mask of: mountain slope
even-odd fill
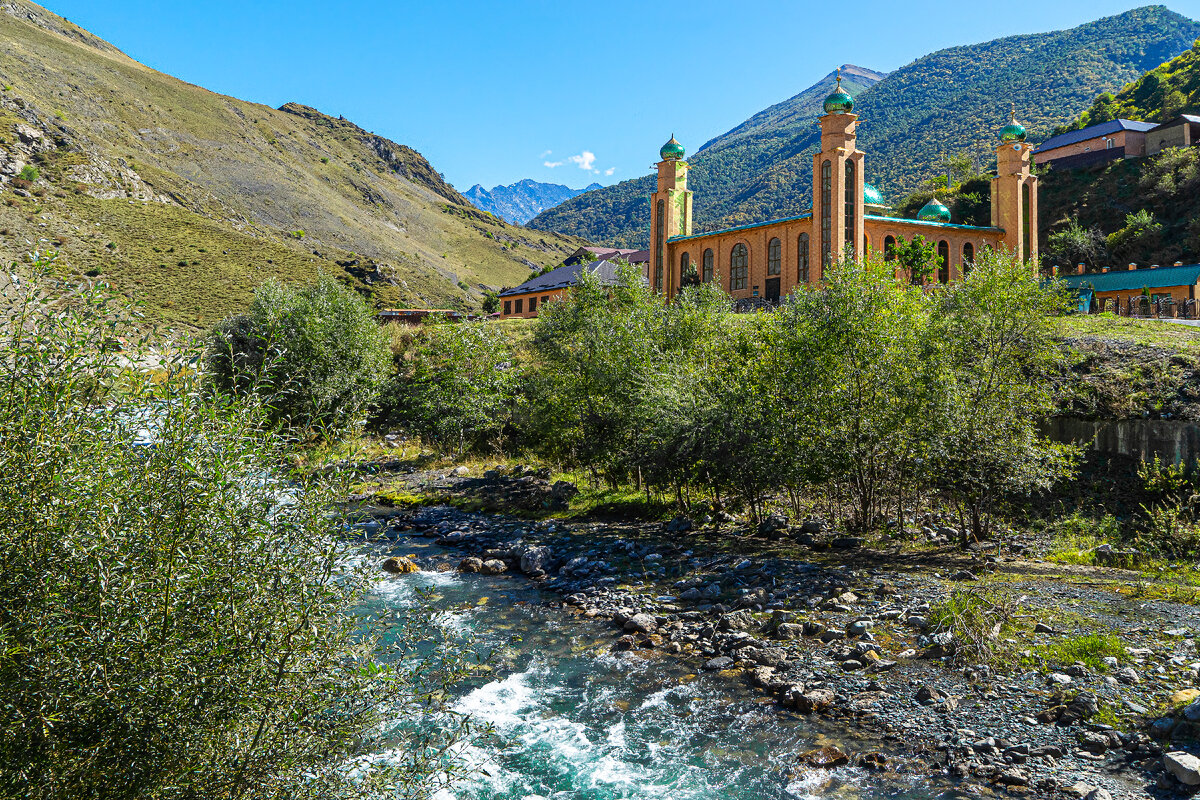
[[[217,94],[146,68],[107,43],[26,0],[2,0],[0,10],[0,259],[16,260],[32,249],[58,248],[69,268],[105,279],[115,287],[146,302],[150,316],[189,326],[206,325],[242,306],[262,279],[307,280],[320,270],[345,279],[378,304],[477,306],[484,287],[521,281],[531,269],[557,263],[580,242],[511,226],[475,209],[416,151],[304,106],[290,103],[277,110]],[[14,178],[28,164],[38,168],[37,180],[24,189]]]
[[[1116,95],[1106,92],[1097,97],[1090,108],[1070,123],[1061,127],[1056,133],[1070,131],[1120,118],[1153,122],[1167,122],[1181,113],[1200,114],[1200,38],[1190,49],[1168,62],[1162,64],[1121,89]]]
[[[759,172],[787,155],[792,141],[807,134],[821,112],[821,104],[835,85],[835,72],[831,72],[802,92],[755,115],[738,126],[707,143],[690,159],[689,186],[696,191],[694,213],[699,227],[723,218],[740,203],[746,191],[755,181]],[[590,192],[540,214],[529,222],[530,227],[550,231],[588,231],[588,237],[612,246],[646,247],[649,227],[648,197],[654,190],[655,176],[648,175]],[[880,79],[882,73],[851,65],[843,65],[843,87],[855,96]]]
[[[478,183],[462,194],[479,209],[499,217],[512,224],[523,225],[543,211],[581,194],[602,187],[596,182],[582,189],[573,189],[564,185],[538,182],[530,179],[524,179],[513,184],[496,186],[490,192]]]
[[[946,155],[967,152],[985,166],[991,158],[995,132],[1003,125],[1010,100],[1016,103],[1020,118],[1035,141],[1083,110],[1099,92],[1117,88],[1188,48],[1200,33],[1200,24],[1159,6],[1147,6],[1064,31],[1018,36],[938,51],[893,72],[856,97],[856,111],[863,121],[858,144],[867,153],[866,179],[894,200],[916,187]],[[811,201],[811,156],[820,141],[815,124],[791,125],[775,139],[776,127],[768,118],[751,127],[755,138],[770,141],[765,148],[711,147],[696,154],[689,177],[695,176],[695,217],[699,231],[806,211]],[[570,232],[612,244],[645,245],[648,229],[649,181],[628,182],[576,198],[532,220],[531,227]]]

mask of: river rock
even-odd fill
[[[1200,786],[1200,758],[1182,751],[1166,753],[1163,757],[1163,766],[1169,773],[1186,786]]]
[[[709,671],[718,671],[726,669],[730,667],[734,664],[734,660],[726,656],[720,656],[710,660],[703,665],[703,669]]]
[[[486,575],[496,575],[505,573],[508,569],[507,563],[499,559],[490,559],[483,562],[480,572]]]
[[[548,572],[552,562],[552,555],[549,547],[543,546],[529,547],[520,554],[520,570],[527,575],[542,574]]]
[[[849,756],[844,752],[833,746],[826,746],[805,752],[799,759],[801,763],[817,768],[830,769],[846,765],[849,761]]]
[[[402,574],[418,572],[420,571],[419,567],[409,558],[401,556],[394,556],[387,559],[383,562],[382,567],[386,572],[393,574]]]
[[[1114,676],[1122,683],[1128,685],[1136,685],[1141,683],[1141,679],[1137,672],[1131,667],[1127,667],[1118,671]]]
[[[1182,713],[1183,718],[1190,722],[1196,723],[1200,723],[1200,700],[1195,700],[1183,708]]]
[[[772,539],[778,539],[783,537],[788,531],[788,523],[787,519],[784,515],[777,513],[773,513],[763,520],[759,525],[757,529],[759,535]]]
[[[463,558],[459,564],[458,571],[465,573],[477,573],[482,571],[483,564],[483,560],[474,556]]]
[[[626,632],[651,633],[658,629],[657,623],[653,616],[643,613],[639,613],[634,615],[625,622],[623,627]]]
[[[803,633],[804,629],[802,625],[791,623],[781,623],[775,629],[776,636],[781,639],[794,639],[800,637]]]
[[[831,689],[815,689],[794,694],[792,701],[798,711],[808,714],[820,711],[832,705],[836,699],[836,694]]]
[[[884,754],[876,752],[862,754],[858,757],[856,762],[859,767],[871,771],[883,771],[887,769],[888,760]]]

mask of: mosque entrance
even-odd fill
[[[777,302],[780,298],[780,278],[776,277],[766,279],[765,286],[765,299],[769,302]]]

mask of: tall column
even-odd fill
[[[996,148],[997,174],[992,180],[991,225],[1004,231],[1003,246],[1024,261],[1033,261],[1035,271],[1038,253],[1038,177],[1032,174],[1032,145],[1025,141],[1026,129],[1016,120],[1015,107],[1011,112],[1010,121],[1000,132],[1001,144]]]
[[[671,237],[691,235],[692,231],[692,192],[687,189],[687,162],[683,160],[686,151],[673,137],[660,149],[661,160],[656,165],[658,173],[657,190],[651,195],[651,238],[649,278],[651,288],[671,298],[678,292],[680,284],[679,265],[674,263],[673,250],[668,241]]]

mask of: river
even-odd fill
[[[443,797],[464,800],[642,800],[757,800],[803,798],[951,797],[942,786],[935,789],[923,776],[876,775],[851,766],[828,770],[795,767],[797,754],[829,743],[857,752],[880,749],[880,743],[854,739],[846,729],[784,711],[736,678],[692,671],[688,665],[662,654],[611,652],[612,628],[549,605],[558,599],[521,577],[426,571],[380,578],[370,601],[379,608],[412,608],[425,590],[439,617],[434,637],[449,647],[467,633],[492,654],[490,676],[461,687],[454,701],[455,709],[495,728],[498,742],[465,753],[476,771]],[[460,554],[416,537],[380,550],[380,555],[412,553],[423,566],[437,560],[456,562]]]

